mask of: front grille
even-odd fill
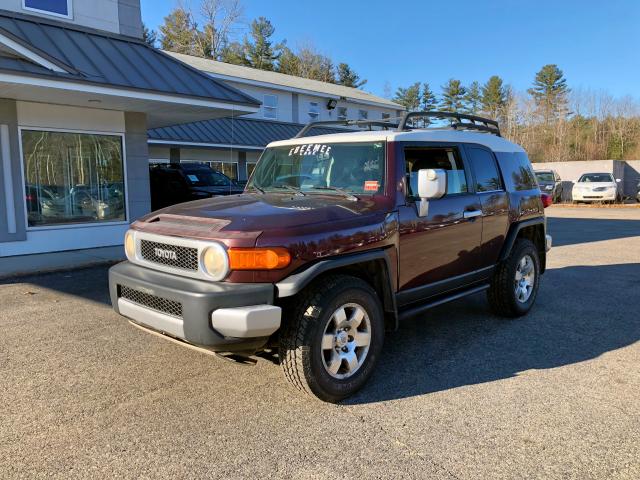
[[[179,302],[160,297],[142,292],[126,286],[119,285],[120,297],[138,305],[175,317],[182,318],[182,304]]]
[[[172,245],[163,243],[155,242],[142,239],[140,245],[140,250],[142,258],[148,261],[181,269],[192,271],[198,271],[198,252],[197,248]]]

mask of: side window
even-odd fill
[[[467,148],[473,167],[476,179],[476,191],[481,192],[494,191],[503,189],[502,182],[493,156],[487,149],[473,148]]]
[[[520,191],[538,189],[538,184],[530,162],[525,152],[495,152],[502,175],[508,191]]]
[[[278,96],[274,95],[266,94],[263,97],[263,117],[271,119],[277,119]]]
[[[447,190],[446,195],[450,195],[463,194],[468,192],[468,184],[461,156],[457,148],[408,147],[404,149],[405,163],[405,168],[407,180],[407,197],[415,199],[418,195],[418,171],[422,169],[442,169],[447,171]]]

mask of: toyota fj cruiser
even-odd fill
[[[411,112],[397,121],[347,121],[330,123],[366,127],[370,129],[304,137],[318,122],[308,125],[293,139],[268,144],[242,194],[194,201],[156,211],[133,223],[124,240],[128,260],[111,268],[109,278],[112,307],[140,327],[193,348],[244,359],[263,351],[277,352],[286,378],[298,389],[334,403],[354,393],[368,380],[380,356],[385,332],[397,328],[400,320],[449,301],[486,290],[490,307],[498,314],[512,318],[526,314],[534,303],[550,246],[540,191],[526,153],[521,147],[501,138],[497,122],[479,117],[439,112]],[[445,120],[445,127],[433,126]]]

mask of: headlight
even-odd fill
[[[134,235],[131,230],[126,232],[124,242],[125,252],[128,259],[131,260],[135,258],[136,248]]]
[[[202,254],[202,265],[206,274],[210,276],[213,280],[218,281],[225,278],[229,271],[229,262],[227,253],[224,247],[219,244],[212,244],[205,249]]]

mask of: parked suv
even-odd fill
[[[554,170],[549,169],[547,170],[535,170],[534,172],[537,179],[540,190],[550,196],[554,203],[560,203],[563,195],[563,188],[561,178]]]
[[[142,328],[207,352],[231,352],[234,358],[246,358],[262,350],[277,352],[285,377],[299,389],[331,403],[346,398],[364,385],[381,354],[385,332],[398,328],[399,320],[423,314],[431,307],[475,293],[486,292],[490,307],[498,314],[512,318],[526,314],[534,305],[552,237],[548,236],[540,190],[524,149],[500,137],[497,123],[477,117],[437,112],[407,113],[398,123],[345,121],[341,123],[383,127],[387,130],[360,131],[305,137],[306,127],[296,138],[271,143],[263,153],[242,195],[213,198],[186,203],[154,212],[134,223],[124,238],[128,260],[111,268],[109,275],[110,293],[114,309]],[[452,128],[413,129],[409,126],[418,117],[449,119]]]
[[[222,173],[211,168],[208,164],[191,162],[184,163],[150,164],[150,185],[152,209],[155,210],[180,203],[200,199],[207,198],[217,195],[227,195],[243,193],[244,188]]]

